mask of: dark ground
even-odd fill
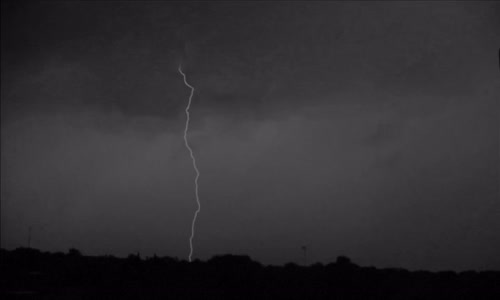
[[[304,267],[291,263],[281,266],[264,266],[246,256],[223,255],[214,257],[205,262],[196,260],[192,263],[168,257],[152,257],[144,259],[137,255],[131,255],[127,258],[118,258],[110,256],[82,256],[78,250],[72,249],[67,253],[50,253],[28,248],[20,248],[10,251],[1,249],[1,299],[270,299],[488,299],[500,299],[500,271],[433,272],[423,271],[410,271],[402,269],[377,269],[373,267],[361,267],[354,264],[346,257],[340,256],[336,262],[325,265],[319,264]]]

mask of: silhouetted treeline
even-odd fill
[[[13,251],[1,250],[0,258],[2,299],[10,298],[25,299],[451,299],[500,299],[500,272],[496,271],[437,272],[419,271],[412,272],[402,269],[377,269],[373,267],[360,267],[353,263],[346,257],[340,256],[336,262],[324,265],[319,263],[306,267],[290,263],[283,266],[264,266],[246,256],[225,255],[216,256],[205,262],[197,260],[191,263],[168,257],[156,257],[142,258],[138,255],[131,255],[127,258],[118,258],[111,256],[83,256],[77,249],[72,249],[67,253],[50,253],[28,248],[19,248]]]

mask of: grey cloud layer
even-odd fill
[[[398,264],[409,267],[450,268],[486,267],[495,261],[488,260],[500,244],[493,234],[499,228],[496,180],[499,174],[494,164],[499,146],[483,131],[494,122],[493,118],[478,120],[489,107],[469,105],[450,110],[446,116],[431,116],[423,120],[412,118],[398,125],[398,132],[380,142],[376,126],[391,119],[391,111],[360,110],[356,105],[314,107],[295,115],[271,120],[242,122],[236,127],[224,119],[208,117],[189,134],[202,172],[200,187],[203,210],[199,220],[197,252],[203,258],[222,252],[249,252],[258,259],[274,263],[295,259],[294,249],[306,240],[316,246],[315,259],[330,260],[336,252],[348,253],[359,261],[384,265]],[[2,128],[2,239],[6,246],[23,244],[26,228],[32,224],[49,224],[37,237],[40,246],[55,249],[77,246],[92,253],[140,251],[144,253],[162,252],[182,257],[186,249],[190,217],[195,205],[192,184],[193,174],[182,142],[181,127],[151,118],[143,120],[82,113],[64,115],[43,115],[24,118]],[[476,257],[467,257],[466,249],[470,243],[477,244]],[[106,119],[108,131],[99,124],[101,119]],[[386,253],[398,254],[395,259],[387,258]],[[415,252],[405,253],[408,246]],[[137,123],[150,124],[138,127]],[[150,128],[157,128],[153,135]]]

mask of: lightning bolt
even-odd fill
[[[195,225],[198,214],[201,209],[201,205],[199,200],[198,187],[198,181],[200,174],[196,164],[196,160],[194,156],[193,152],[188,142],[187,136],[189,125],[190,119],[190,115],[189,111],[191,104],[193,95],[194,95],[195,88],[187,82],[185,73],[182,70],[182,65],[179,65],[178,72],[183,76],[184,84],[192,90],[190,94],[188,103],[186,107],[185,112],[187,117],[186,122],[184,133],[184,139],[186,148],[188,149],[193,163],[193,166],[196,172],[195,183],[195,193],[197,205],[197,209],[195,213],[192,221],[191,230],[191,235],[189,240],[190,246],[190,251],[188,259],[190,263],[192,261],[193,247],[193,241],[195,230]]]

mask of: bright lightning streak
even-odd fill
[[[195,192],[196,200],[198,207],[194,215],[192,222],[191,231],[191,235],[189,240],[190,246],[190,251],[188,259],[190,263],[192,260],[193,248],[193,244],[192,242],[194,237],[195,225],[197,216],[201,209],[201,205],[199,200],[198,187],[198,180],[200,173],[197,167],[195,158],[192,150],[188,143],[187,134],[189,126],[190,119],[190,115],[189,111],[191,104],[192,98],[195,90],[193,86],[192,86],[187,82],[186,77],[182,70],[181,66],[180,64],[178,70],[183,77],[184,84],[191,89],[191,92],[189,98],[188,104],[185,110],[187,118],[184,133],[184,139],[186,148],[189,150],[190,154],[193,164],[193,166],[196,172],[195,183]]]

